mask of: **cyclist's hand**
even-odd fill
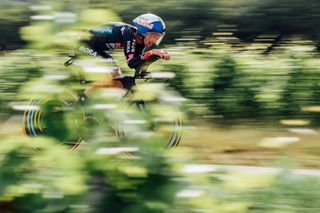
[[[152,55],[157,55],[162,59],[166,60],[170,60],[170,56],[165,50],[153,49],[154,50],[150,50],[152,51]]]
[[[160,57],[165,60],[170,60],[171,57],[166,51],[165,54],[164,54]]]

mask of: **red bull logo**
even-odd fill
[[[137,23],[149,29],[152,29],[153,28],[153,24],[149,24],[146,20],[139,18],[137,18]]]

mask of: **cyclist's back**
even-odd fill
[[[135,68],[140,65],[139,60],[141,63],[141,56],[146,47],[144,44],[136,43],[135,37],[137,36],[137,29],[133,26],[128,24],[122,23],[111,23],[100,27],[89,30],[89,36],[80,39],[81,43],[78,48],[78,52],[82,52],[82,54],[86,54],[92,56],[100,56],[104,58],[112,58],[110,52],[116,49],[124,49],[124,53],[126,57],[128,64],[129,68]]]

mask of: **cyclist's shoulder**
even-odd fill
[[[119,28],[119,29],[123,27],[128,28],[130,28],[130,26],[131,25],[120,22],[110,22],[105,24],[104,24],[88,30],[91,31],[89,32],[96,34],[107,33],[105,34],[111,33],[115,30]]]
[[[129,24],[121,22],[114,22],[116,23],[112,23],[112,25],[115,31],[119,31],[123,34],[132,34],[137,32],[137,31],[136,27],[133,26]]]
[[[118,39],[122,40],[126,40],[129,38],[134,38],[137,33],[137,28],[129,24],[121,22],[110,22],[108,23],[107,23],[98,27],[94,28],[90,30],[89,31],[91,35],[95,35],[99,37],[100,38],[109,38],[112,40],[118,40]]]
[[[124,27],[128,29],[135,29],[137,28],[132,25],[127,23],[121,22],[111,22],[108,24],[114,27],[121,27],[119,28]]]
[[[106,23],[108,24],[104,24],[94,28],[93,28],[88,31],[93,34],[112,34],[113,32],[113,25],[110,23]]]

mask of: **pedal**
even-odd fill
[[[64,64],[66,67],[71,65],[71,63],[72,65],[74,61],[73,58],[69,58],[71,59],[67,60]]]
[[[74,54],[67,54],[67,57],[71,58],[67,60],[64,64],[66,67],[71,65],[72,63],[73,65],[74,60],[76,57],[76,55]]]

